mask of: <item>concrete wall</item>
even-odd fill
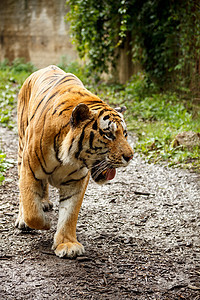
[[[71,43],[68,30],[69,30],[69,26],[64,20],[67,10],[65,4],[65,0],[0,0],[0,61],[2,61],[6,58],[11,61],[18,57],[24,57],[26,61],[30,61],[38,68],[46,66],[50,64],[56,64],[60,62],[63,55],[69,62],[77,58],[77,54]]]

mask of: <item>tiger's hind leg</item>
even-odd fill
[[[19,195],[19,211],[18,216],[15,223],[15,227],[21,230],[25,231],[29,231],[30,229],[24,221],[23,210],[23,205],[21,199],[21,195]],[[21,137],[19,136],[18,156],[18,176],[20,180],[20,175],[22,162],[23,148],[23,142]]]
[[[48,211],[52,210],[53,206],[53,204],[50,200],[49,202],[48,184],[48,182],[42,180],[41,184],[43,192],[42,205],[43,211]],[[24,220],[23,209],[23,205],[20,196],[19,203],[19,212],[18,217],[15,223],[15,227],[23,231],[27,231],[31,230],[31,228],[27,226]]]
[[[45,230],[50,229],[50,222],[46,217],[43,210],[43,206],[42,202],[47,202],[47,195],[46,193],[48,185],[45,185],[45,193],[44,190],[44,184],[42,180],[38,180],[35,176],[30,164],[29,160],[27,160],[26,165],[22,164],[20,172],[19,188],[20,190],[20,201],[19,214],[16,223],[16,227],[23,230],[29,227],[33,229],[43,229]],[[43,196],[46,195],[46,198]]]

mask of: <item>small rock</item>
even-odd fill
[[[187,149],[192,149],[193,147],[198,146],[200,147],[200,133],[191,131],[184,131],[186,132],[179,133],[175,138],[173,142],[173,146],[174,148],[181,145],[182,146],[189,148]]]
[[[84,256],[80,256],[75,259],[82,262],[85,261],[91,261],[91,258],[89,257]]]

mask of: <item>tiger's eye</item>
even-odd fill
[[[110,140],[114,140],[115,138],[115,137],[112,132],[107,132],[106,134],[105,132],[105,137]]]

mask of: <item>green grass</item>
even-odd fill
[[[25,80],[35,69],[31,63],[24,63],[23,59],[16,59],[11,65],[6,61],[0,63],[0,126],[6,126],[11,129],[16,128],[16,124],[14,118],[13,118],[16,113],[17,101],[17,95],[19,90],[21,86]],[[6,155],[5,155],[0,148],[0,185],[4,179],[4,174],[6,170],[14,163],[10,160],[6,159]]]
[[[2,126],[6,126],[10,128],[14,128],[13,113],[13,109],[16,109],[17,101],[17,95],[19,90],[21,86],[25,80],[35,69],[31,63],[25,64],[22,59],[16,59],[10,66],[7,61],[0,63],[0,123]]]
[[[191,168],[200,171],[200,151],[199,147],[195,147],[191,150],[180,146],[175,148],[173,142],[177,134],[186,131],[200,132],[200,107],[193,104],[192,97],[191,95],[187,94],[188,99],[175,93],[168,92],[162,93],[157,90],[155,86],[147,81],[144,75],[141,74],[133,77],[131,81],[124,86],[120,85],[113,85],[109,86],[104,83],[96,87],[96,92],[105,100],[113,106],[125,105],[127,109],[125,116],[129,130],[136,134],[138,138],[138,142],[135,146],[135,150],[145,155],[148,162],[154,162],[167,161],[170,166],[180,166],[186,168]],[[95,93],[95,86],[93,90]]]
[[[3,175],[6,169],[6,166],[4,165],[5,163],[5,159],[6,155],[3,153],[2,152],[0,148],[0,185],[5,178],[4,175]]]
[[[165,92],[159,92],[153,84],[147,81],[143,74],[135,75],[126,85],[114,84],[109,84],[104,82],[96,83],[92,76],[88,73],[87,68],[81,67],[76,61],[68,64],[63,59],[59,66],[67,72],[73,73],[81,79],[86,87],[114,107],[122,105],[126,106],[125,118],[127,122],[128,129],[138,137],[138,141],[134,149],[145,156],[148,162],[156,163],[163,161],[167,162],[171,166],[178,166],[195,169],[196,171],[200,171],[200,149],[197,147],[190,150],[183,147],[174,147],[173,141],[177,134],[184,131],[189,131],[200,132],[200,107],[193,104],[192,97],[187,93],[187,99],[175,93]],[[17,59],[10,65],[6,61],[0,64],[0,124],[10,128],[17,127],[13,118],[13,111],[16,111],[17,99],[17,94],[21,86],[25,80],[35,69],[31,63],[26,63],[21,59]],[[3,179],[3,173],[8,166],[5,155],[0,150],[0,183]]]
[[[12,159],[6,159],[6,154],[3,153],[1,149],[0,150],[0,186],[1,184],[4,180],[5,179],[4,174],[6,170],[14,165],[14,160]]]

